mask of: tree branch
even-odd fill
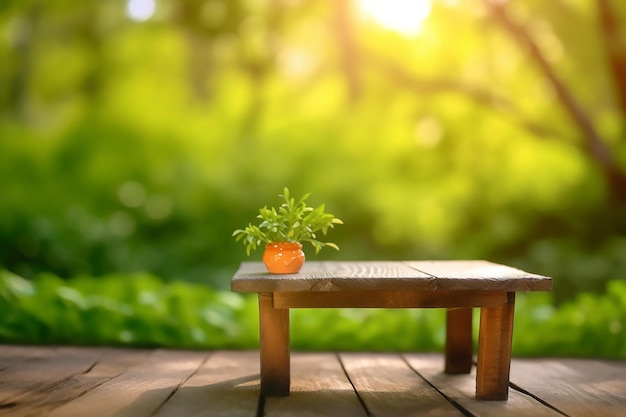
[[[601,28],[608,55],[609,62],[616,88],[616,93],[624,116],[626,119],[626,48],[620,46],[619,38],[617,18],[609,0],[597,0]]]
[[[558,133],[530,120],[524,116],[514,102],[491,91],[467,84],[454,79],[434,78],[422,78],[409,72],[389,58],[361,47],[362,56],[369,66],[376,69],[385,75],[387,79],[395,83],[400,87],[420,95],[447,92],[456,93],[468,99],[481,106],[507,114],[525,129],[535,135],[547,138],[556,137]]]
[[[357,101],[361,93],[360,81],[358,71],[358,63],[359,57],[357,45],[354,38],[351,3],[349,0],[338,0],[334,2],[335,25],[337,39],[341,55],[342,63],[348,86],[350,98],[353,103]]]
[[[612,199],[622,203],[626,203],[626,175],[613,156],[609,148],[599,135],[588,116],[574,98],[572,93],[560,79],[535,42],[524,27],[512,20],[507,11],[505,4],[491,0],[483,0],[493,17],[523,48],[527,50],[533,60],[553,87],[561,104],[569,114],[574,122],[578,126],[583,138],[583,149],[599,166],[603,172],[608,183]]]

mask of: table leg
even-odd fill
[[[501,306],[481,308],[476,381],[476,398],[482,400],[507,400],[510,371],[511,353],[514,315],[515,293],[510,291],[507,295],[507,303]]]
[[[261,394],[269,396],[284,396],[289,395],[290,383],[290,352],[289,329],[289,309],[274,309],[273,304],[273,297],[271,293],[259,293],[260,349]]]
[[[447,314],[445,356],[445,372],[449,374],[457,374],[470,373],[472,366],[473,349],[472,342],[472,308],[447,309]]]

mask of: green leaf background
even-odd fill
[[[306,254],[317,260],[485,259],[554,277],[553,293],[518,298],[514,341],[517,354],[623,356],[624,286],[626,279],[626,108],[620,97],[626,85],[610,61],[626,54],[626,11],[620,0],[602,2],[521,0],[506,2],[433,0],[420,34],[407,36],[361,18],[354,0],[343,15],[335,2],[320,1],[156,0],[156,14],[142,23],[128,18],[128,0],[0,1],[0,266],[3,271],[1,341],[8,343],[123,344],[196,347],[254,347],[257,340],[256,299],[230,293],[230,279],[242,260],[261,260],[259,251],[249,257],[232,235],[287,186],[295,197],[311,192],[310,204],[335,214],[345,222],[328,235],[342,250]],[[441,349],[443,318],[438,311],[333,311],[293,311],[293,345],[299,349]],[[545,59],[543,67],[510,27],[526,33]],[[598,5],[606,5],[617,26],[611,34],[604,31]]]

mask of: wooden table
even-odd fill
[[[281,275],[268,274],[261,262],[244,262],[232,279],[231,287],[234,292],[258,292],[259,304],[261,372],[261,394],[269,396],[289,395],[290,381],[289,308],[447,308],[445,367],[445,373],[469,373],[472,366],[472,308],[480,307],[480,325],[477,358],[476,383],[476,398],[483,400],[507,400],[508,394],[515,297],[516,291],[550,291],[552,284],[551,278],[522,271],[514,268],[485,261],[355,261],[351,262],[306,262],[299,274]]]

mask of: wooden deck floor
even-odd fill
[[[512,364],[510,393],[508,402],[481,402],[474,399],[474,375],[449,376],[442,373],[442,354],[348,353],[292,353],[292,393],[289,397],[259,398],[259,351],[213,351],[207,352],[97,348],[0,346],[0,416],[29,416],[80,417],[127,416],[131,417],[248,416],[342,416],[499,416],[626,416],[626,362],[568,359],[525,360],[515,358]]]

